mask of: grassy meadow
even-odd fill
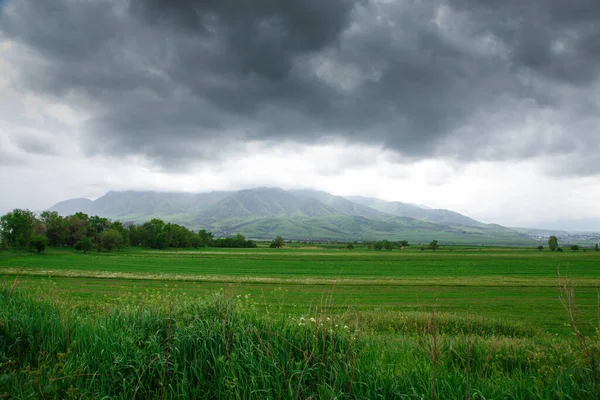
[[[599,316],[600,252],[586,251],[554,253],[525,248],[443,247],[435,252],[412,247],[399,251],[369,251],[358,246],[352,251],[334,247],[307,246],[281,249],[209,249],[164,251],[126,248],[119,252],[76,253],[70,249],[50,249],[44,254],[0,251],[0,396],[21,398],[337,398],[597,398],[600,393],[597,368]],[[558,274],[571,280],[560,291]]]

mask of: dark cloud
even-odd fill
[[[548,154],[576,154],[583,149],[600,150],[593,138],[599,134],[598,100],[591,92],[600,85],[600,2],[593,0],[555,1],[477,0],[397,1],[306,0],[298,1],[259,0],[250,2],[208,0],[52,1],[19,0],[7,3],[0,20],[1,34],[22,46],[29,56],[13,62],[20,72],[20,83],[37,92],[68,99],[95,115],[87,124],[86,149],[91,153],[142,154],[167,167],[184,168],[187,162],[227,154],[233,144],[248,140],[323,143],[333,136],[349,141],[384,146],[406,159],[439,156],[461,160],[485,159],[502,160],[520,159]],[[600,165],[593,168],[577,168],[576,174],[599,173]]]
[[[27,153],[35,154],[40,155],[53,155],[57,154],[56,150],[53,143],[49,138],[32,135],[23,133],[11,139],[21,150]]]

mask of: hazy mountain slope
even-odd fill
[[[370,207],[385,213],[397,216],[402,216],[420,219],[433,222],[471,226],[485,226],[485,224],[453,211],[442,209],[438,209],[422,208],[412,204],[400,202],[388,202],[381,199],[357,196],[350,196],[348,199],[359,204]]]
[[[78,212],[82,212],[88,214],[93,214],[94,208],[94,201],[84,198],[76,198],[59,202],[47,210],[52,211],[56,211],[60,215],[65,216],[74,214]]]
[[[65,215],[81,211],[123,221],[144,222],[154,218],[184,225],[194,229],[204,228],[210,230],[217,236],[228,236],[239,232],[251,238],[269,239],[279,235],[289,239],[318,240],[341,240],[345,241],[385,239],[427,243],[434,239],[449,243],[500,244],[530,244],[534,242],[527,236],[497,225],[487,225],[460,214],[446,210],[430,210],[400,202],[387,202],[377,199],[354,197],[350,199],[319,191],[307,190],[296,190],[288,191],[277,188],[257,188],[232,192],[215,192],[199,194],[131,191],[123,192],[109,192],[95,201],[84,199],[74,199],[59,203],[52,208]]]
[[[425,210],[415,205],[398,201],[392,202],[385,201],[377,198],[364,197],[360,196],[348,196],[347,199],[351,201],[380,211],[386,213],[401,216],[409,216],[407,215],[397,215],[400,214],[412,214],[421,216]]]
[[[235,193],[214,205],[198,213],[194,221],[200,224],[208,224],[227,219],[254,219],[264,217],[277,217],[284,216],[288,217],[299,216],[315,216],[332,215],[337,214],[336,210],[316,200],[302,197],[296,196],[282,189],[276,188],[259,188],[255,189],[242,190]]]
[[[230,195],[230,192],[190,193],[153,192],[149,191],[137,191],[115,192],[112,191],[99,198],[94,203],[94,209],[98,214],[109,215],[119,218],[143,216],[150,216],[192,214],[215,204]]]
[[[411,243],[428,243],[434,239],[447,243],[490,244],[515,245],[537,245],[537,242],[523,235],[507,230],[497,230],[478,227],[455,227],[435,224],[425,221],[407,217],[391,217],[386,220],[371,219],[359,216],[335,215],[324,217],[268,217],[251,220],[243,220],[237,219],[223,220],[204,226],[218,236],[228,236],[239,232],[250,238],[263,239],[270,239],[278,235],[291,239],[302,240],[332,240],[345,241],[382,239],[395,240],[407,240]]]
[[[333,208],[343,215],[354,215],[372,218],[384,217],[385,213],[370,207],[352,201],[340,196],[336,196],[326,192],[307,189],[301,190],[290,190],[289,192],[298,196],[314,199]]]
[[[149,191],[110,191],[101,197],[94,201],[87,199],[73,199],[58,203],[49,209],[57,212],[61,215],[70,215],[76,212],[83,212],[87,214],[105,216],[110,218],[137,222],[146,221],[154,217],[168,218],[174,222],[190,221],[190,216],[214,204],[231,195],[232,192],[186,193],[159,192]]]

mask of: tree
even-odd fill
[[[214,239],[212,233],[205,230],[206,229],[203,229],[199,230],[198,235],[200,239],[200,247],[209,247],[213,245]]]
[[[68,233],[67,238],[67,245],[73,245],[79,241],[83,236],[88,236],[91,230],[89,224],[89,217],[86,213],[77,212],[77,213],[68,217],[68,225],[67,229]]]
[[[33,234],[33,229],[37,221],[34,213],[25,209],[16,209],[0,217],[0,238],[8,247],[21,248],[29,248],[30,240]]]
[[[284,239],[280,236],[278,236],[271,242],[270,247],[273,248],[279,248],[283,247],[285,243]]]
[[[351,250],[355,249],[354,248],[353,244],[352,243],[348,243],[346,246],[346,249]]]
[[[578,245],[571,245],[570,249],[573,251],[577,251],[581,249],[580,248]]]
[[[83,236],[75,245],[75,249],[78,251],[83,251],[84,254],[87,254],[88,251],[92,250],[93,246],[93,242],[91,238],[87,236]]]
[[[38,254],[44,251],[46,248],[48,244],[48,240],[46,236],[44,235],[36,234],[30,237],[30,247],[32,251],[36,251]]]
[[[598,243],[596,243],[594,249],[596,250],[594,251],[599,251],[599,247]]]
[[[430,242],[429,247],[434,251],[438,249],[439,247],[438,241],[436,240],[432,240],[434,241]]]
[[[378,251],[382,250],[383,246],[383,242],[379,241],[375,242],[373,246],[375,250],[379,250]]]
[[[62,246],[66,241],[66,236],[67,220],[63,217],[59,215],[56,211],[45,211],[40,214],[41,221],[45,223],[46,227],[46,234],[50,246]]]
[[[102,232],[99,236],[98,241],[98,247],[106,250],[110,252],[115,246],[120,252],[121,242],[122,238],[119,232],[115,229],[112,228]]]
[[[540,251],[542,251],[544,247],[541,245],[536,248]]]
[[[154,218],[150,221],[143,224],[140,229],[140,234],[139,236],[140,244],[151,248],[160,249],[165,248],[167,244],[166,241],[165,228],[165,224],[162,220]]]
[[[241,248],[245,247],[246,241],[246,240],[245,236],[240,233],[237,233],[232,239],[232,247],[237,248]]]
[[[189,241],[190,246],[194,248],[199,248],[201,244],[201,242],[200,238],[197,234],[193,234],[190,238]]]
[[[91,216],[88,221],[89,225],[89,229],[92,236],[97,240],[98,240],[100,234],[107,230],[111,225],[110,220],[106,218],[97,216]]]
[[[548,238],[548,242],[549,248],[552,252],[553,251],[557,250],[558,246],[558,238],[554,235],[553,235]]]

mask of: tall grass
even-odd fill
[[[103,307],[74,307],[67,301],[61,305],[34,299],[30,293],[7,286],[0,288],[0,398],[111,398],[140,399],[152,398],[263,399],[311,399],[349,398],[358,399],[437,398],[441,399],[526,398],[597,398],[599,384],[589,372],[589,362],[574,339],[539,335],[517,329],[499,329],[496,322],[452,318],[441,314],[412,314],[398,322],[394,315],[364,316],[347,311],[338,315],[328,312],[327,298],[301,316],[268,313],[263,306],[232,291],[223,291],[204,298],[182,296],[175,299],[151,295]]]

